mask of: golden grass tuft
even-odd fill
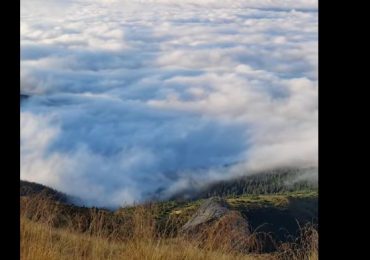
[[[318,255],[318,239],[319,235],[316,227],[308,223],[306,226],[300,228],[300,235],[296,238],[295,242],[282,244],[279,249],[279,259],[302,260],[318,260],[319,256]]]

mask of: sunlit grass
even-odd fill
[[[231,234],[224,231],[220,232],[217,228],[209,233],[206,239],[189,238],[177,233],[174,227],[183,224],[184,219],[175,217],[181,215],[172,208],[172,216],[171,221],[163,224],[158,231],[158,226],[160,207],[156,204],[139,205],[131,208],[129,212],[122,211],[117,214],[91,209],[79,212],[71,210],[65,211],[62,205],[45,199],[36,197],[32,199],[21,198],[21,260],[87,259],[91,260],[106,259],[151,259],[155,260],[164,259],[176,260],[181,259],[219,259],[223,260],[232,259],[240,260],[259,259],[291,259],[295,260],[302,259],[318,259],[318,234],[316,229],[311,226],[301,227],[301,235],[295,241],[278,245],[275,253],[265,254],[261,253],[258,235],[253,233],[245,244],[246,251],[236,251],[228,246],[227,241],[231,241]],[[262,202],[276,203],[285,200],[285,196],[273,198],[268,196],[242,198],[243,202],[249,203]],[[190,212],[196,209],[199,202],[184,205],[182,210]],[[82,221],[83,217],[78,214],[87,214],[88,224]],[[84,223],[85,228],[78,228]]]

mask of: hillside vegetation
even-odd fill
[[[68,202],[69,198],[67,195],[60,192],[51,188],[37,183],[21,180],[20,183],[20,195],[21,197],[38,195],[42,195],[49,198],[49,199],[61,202]]]
[[[217,243],[216,237],[231,238],[231,233],[217,230],[206,238],[194,237],[190,238],[178,231],[193,215],[206,199],[200,197],[189,200],[177,199],[147,203],[123,208],[113,211],[104,209],[81,207],[69,204],[55,196],[54,190],[36,184],[21,182],[21,259],[27,260],[32,259],[318,259],[317,204],[318,195],[317,190],[314,186],[285,190],[279,190],[275,192],[256,194],[251,193],[229,194],[222,196],[231,209],[238,212],[248,221],[251,232],[251,236],[244,242],[243,252],[237,251],[225,244]],[[271,176],[272,181],[277,176]]]
[[[260,172],[253,174],[227,180],[219,181],[214,182],[199,188],[189,188],[175,194],[172,198],[177,199],[185,198],[192,199],[206,198],[214,196],[219,196],[224,197],[226,196],[252,194],[256,195],[265,194],[273,194],[298,191],[307,190],[317,190],[318,186],[318,169],[311,167],[309,168],[281,168],[263,172]]]

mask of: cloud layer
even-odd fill
[[[317,2],[308,0],[296,1],[246,1],[188,0],[180,2],[167,0],[139,1],[67,1],[21,0],[21,92],[34,95],[21,104],[21,178],[46,184],[83,199],[87,205],[115,206],[147,199],[159,192],[165,196],[184,188],[191,182],[205,183],[265,169],[289,166],[305,167],[317,165],[317,111],[318,107],[317,74]]]

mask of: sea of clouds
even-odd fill
[[[21,103],[21,179],[42,183],[82,199],[84,204],[113,207],[149,199],[156,194],[163,198],[180,191],[195,183],[203,184],[271,168],[317,166],[318,146],[318,25],[317,0],[109,0],[21,0],[21,92],[32,96]]]

